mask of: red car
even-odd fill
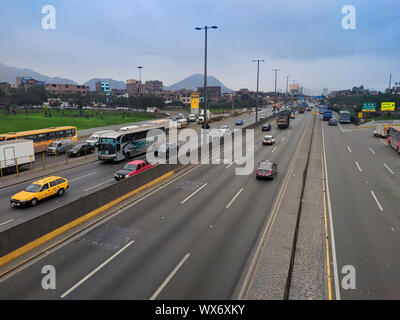
[[[116,181],[119,181],[132,176],[140,172],[142,172],[154,166],[156,164],[151,164],[145,160],[135,160],[129,162],[120,170],[115,173],[114,177]]]

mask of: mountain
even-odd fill
[[[86,85],[90,87],[93,92],[96,88],[96,82],[101,81],[109,82],[110,84],[110,89],[126,89],[126,83],[123,81],[119,81],[107,78],[93,78],[84,83],[83,85]]]
[[[198,87],[200,87],[204,86],[204,76],[200,74],[193,74],[193,75],[186,78],[170,86],[165,86],[164,89],[165,90],[173,91],[178,90],[184,89],[193,90],[197,90]],[[207,76],[207,86],[220,86],[221,88],[221,92],[224,93],[230,93],[234,90],[232,90],[226,87],[216,78],[212,76]]]
[[[12,84],[16,84],[16,77],[23,76],[31,77],[35,79],[40,81],[44,81],[47,83],[58,83],[73,84],[77,84],[74,80],[67,79],[56,77],[50,77],[39,73],[30,69],[22,69],[15,67],[10,66],[0,63],[0,82],[7,82]]]

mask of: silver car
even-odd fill
[[[48,146],[47,150],[47,154],[50,155],[56,155],[60,154],[65,153],[74,146],[74,144],[73,140],[69,139],[63,139],[65,140],[60,140],[54,141]]]

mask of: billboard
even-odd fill
[[[290,87],[290,91],[298,90],[299,88],[299,84],[290,84],[289,87]]]
[[[362,108],[362,112],[375,112],[376,110],[376,103],[372,102],[368,103],[363,103]]]
[[[395,111],[395,102],[382,102],[381,105],[381,111]]]
[[[197,114],[199,109],[199,99],[200,101],[199,93],[191,93],[191,112]]]

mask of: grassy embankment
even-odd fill
[[[130,112],[116,112],[108,111],[104,112],[91,110],[86,110],[83,117],[79,116],[79,111],[64,110],[51,110],[51,117],[45,116],[44,110],[40,110],[30,112],[27,114],[23,111],[19,111],[15,114],[4,115],[6,114],[4,112],[0,112],[0,133],[23,131],[50,127],[65,126],[76,126],[78,130],[105,126],[129,123],[155,119],[155,116],[151,114],[147,114]]]

